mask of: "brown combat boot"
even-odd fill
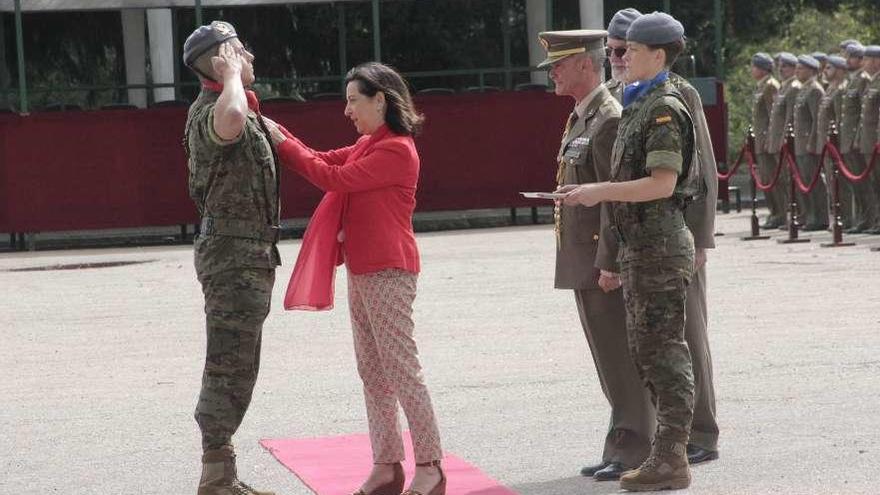
[[[655,441],[650,455],[639,468],[624,473],[619,480],[621,488],[631,491],[649,491],[687,488],[690,484],[691,479],[686,452],[686,444],[659,439]]]
[[[203,465],[201,478],[199,484],[197,495],[275,495],[274,492],[257,491],[238,480],[235,463],[235,456],[232,446],[223,446],[223,447],[206,451],[203,455],[202,461]]]

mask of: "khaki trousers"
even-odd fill
[[[576,290],[575,295],[583,328],[587,338],[603,391],[611,406],[611,417],[603,455],[604,462],[619,462],[628,467],[637,467],[648,455],[656,426],[655,410],[633,364],[627,344],[622,290],[606,294],[599,290]],[[694,380],[694,410],[689,443],[708,450],[717,450],[719,431],[716,418],[716,403],[713,379],[712,362],[707,330],[706,265],[695,271],[687,290],[685,336],[691,355]]]
[[[390,269],[368,274],[358,275],[349,273],[349,299],[358,371],[363,384],[374,463],[394,463],[404,460],[404,450],[398,420],[398,401],[407,418],[417,463],[425,463],[443,458],[439,432],[430,396],[424,382],[416,344],[413,334],[412,306],[416,295],[417,275],[398,269]]]

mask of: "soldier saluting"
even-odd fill
[[[232,25],[215,20],[211,25],[198,27],[184,43],[184,61],[198,76],[202,84],[201,92],[190,108],[186,124],[185,139],[188,155],[190,194],[202,218],[200,232],[194,243],[196,272],[204,293],[207,337],[207,350],[201,391],[194,415],[202,433],[203,467],[197,495],[273,495],[252,489],[237,478],[232,439],[249,405],[259,369],[262,326],[269,309],[276,268],[281,262],[277,248],[279,213],[278,176],[273,150],[260,115],[256,95],[245,89],[254,82],[253,55],[244,48]]]

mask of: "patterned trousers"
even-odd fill
[[[404,460],[404,452],[398,419],[398,401],[407,418],[417,464],[442,459],[439,431],[430,396],[422,376],[417,347],[413,335],[412,306],[416,295],[417,275],[400,269],[390,269],[361,275],[349,273],[349,300],[358,370],[363,383],[374,463],[394,463]]]

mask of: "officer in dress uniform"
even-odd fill
[[[834,122],[838,126],[843,101],[843,97],[847,84],[846,60],[838,55],[830,55],[825,70],[825,79],[828,83],[828,88],[820,101],[816,124],[816,149],[821,151],[828,141],[831,123]],[[852,192],[848,182],[841,177],[838,182],[839,186],[839,200],[840,206],[839,211],[841,222],[843,228],[850,228],[852,223],[853,207],[853,201]],[[833,212],[833,194],[829,192],[829,212]],[[825,170],[830,172],[832,159],[829,155],[824,163],[828,166]],[[833,183],[828,182],[829,190]]]
[[[188,156],[190,194],[202,219],[200,232],[194,243],[195,268],[204,293],[206,318],[207,348],[201,391],[194,416],[202,432],[202,472],[197,495],[269,495],[273,493],[255,490],[238,479],[232,439],[248,408],[259,371],[262,325],[269,311],[276,267],[281,263],[277,247],[280,209],[278,169],[268,133],[260,115],[256,96],[246,88],[254,82],[253,57],[240,42],[234,28],[228,23],[216,21],[193,31],[184,44],[184,61],[198,76],[202,84],[201,92],[189,110],[185,131],[185,140]]]
[[[555,288],[572,290],[584,333],[591,351],[602,388],[611,407],[611,417],[600,464],[582,470],[582,474],[601,480],[617,479],[624,470],[638,466],[647,454],[650,438],[641,427],[635,427],[620,407],[633,401],[642,401],[649,405],[634,373],[621,373],[619,369],[634,369],[628,354],[622,293],[610,284],[618,282],[604,277],[597,265],[616,271],[616,244],[601,232],[601,207],[555,206],[555,227],[557,244]],[[547,51],[547,58],[538,66],[548,68],[557,95],[571,97],[574,101],[574,108],[566,123],[557,157],[557,182],[559,186],[607,181],[610,173],[610,157],[617,130],[621,107],[602,83],[605,55],[603,44],[606,32],[598,30],[572,30],[539,33],[539,39]],[[627,448],[635,445],[643,447],[639,449]],[[645,436],[637,439],[639,432]]]
[[[773,75],[773,59],[769,54],[762,52],[754,54],[751,60],[751,74],[756,83],[752,101],[752,128],[755,138],[755,160],[764,183],[769,183],[772,179],[777,165],[774,161],[774,154],[769,150],[768,142],[770,114],[774,99],[780,87],[779,83]],[[778,196],[766,191],[769,214],[762,228],[775,228],[783,224],[786,215],[784,205],[777,203]]]
[[[694,241],[685,221],[684,207],[700,188],[700,167],[694,163],[695,143],[693,120],[681,95],[669,78],[669,68],[684,48],[684,30],[680,23],[667,14],[657,12],[636,18],[627,32],[626,80],[633,83],[624,90],[624,108],[612,154],[611,181],[563,187],[565,204],[592,206],[601,202],[611,202],[610,228],[617,238],[620,252],[618,256],[624,293],[630,351],[644,385],[657,407],[657,426],[650,454],[639,468],[625,473],[620,477],[622,489],[637,491],[686,488],[691,480],[686,450],[693,414],[694,389],[691,358],[685,338],[685,312],[686,288],[694,272]]]
[[[828,63],[828,54],[820,51],[816,51],[809,54],[812,57],[818,61],[820,66],[818,75],[817,80],[823,88],[827,90],[828,82],[825,78],[825,69]]]
[[[849,72],[847,86],[843,96],[840,121],[839,150],[849,168],[856,173],[862,172],[867,165],[861,151],[859,142],[862,110],[862,98],[866,93],[871,79],[863,67],[864,63],[865,47],[855,40],[847,40],[841,44],[845,53]],[[868,181],[853,183],[846,181],[852,189],[855,202],[855,212],[851,228],[846,233],[861,233],[871,228],[877,220],[876,210],[877,204],[875,192]]]
[[[795,78],[795,71],[797,64],[797,59],[793,54],[786,52],[779,52],[775,58],[777,69],[779,74],[780,86],[771,106],[767,146],[767,151],[774,154],[774,162],[778,163],[785,140],[788,126],[793,123],[793,113],[795,100],[801,83]],[[775,211],[787,212],[789,202],[788,193],[787,173],[783,175],[776,187],[767,193],[768,201],[772,201],[777,205]],[[785,219],[784,217],[766,225],[767,229],[776,224],[780,228],[785,228]]]
[[[799,56],[796,68],[796,76],[801,85],[795,100],[793,119],[795,156],[801,176],[808,185],[819,167],[819,156],[822,147],[817,147],[817,121],[819,104],[825,92],[817,79],[820,67],[819,62],[811,56],[805,54]],[[827,195],[825,185],[820,179],[810,193],[802,194],[798,189],[802,213],[805,220],[804,230],[809,231],[825,230],[828,226]]]
[[[878,140],[880,113],[880,46],[876,45],[865,46],[865,70],[870,80],[862,97],[862,104],[859,130],[858,145],[866,166],[871,161],[874,147]],[[873,210],[869,212],[867,226],[864,232],[870,234],[880,234],[880,215],[877,198],[880,198],[880,172],[871,172],[871,177],[864,181],[865,188],[870,190],[874,195]],[[869,221],[872,216],[874,221]]]

